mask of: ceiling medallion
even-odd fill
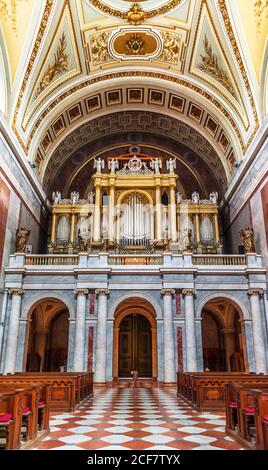
[[[144,21],[150,18],[154,17],[158,15],[164,15],[178,6],[184,0],[166,0],[158,1],[159,6],[154,6],[150,9],[149,5],[147,4],[148,9],[140,7],[139,3],[134,3],[129,10],[124,10],[124,8],[120,11],[118,7],[118,4],[114,3],[114,9],[111,5],[111,3],[105,0],[88,0],[89,3],[99,10],[108,15],[126,20],[130,23],[134,25],[139,25]],[[148,2],[150,5],[151,3],[149,0]]]
[[[125,46],[131,54],[136,55],[138,55],[142,53],[144,49],[144,43],[141,39],[139,35],[140,34],[134,33],[130,40],[126,41]]]

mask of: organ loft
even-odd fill
[[[107,251],[121,253],[150,253],[170,250],[176,252],[190,251],[196,253],[222,253],[222,246],[219,233],[218,202],[218,192],[211,192],[207,199],[201,199],[198,192],[194,191],[188,200],[180,190],[179,175],[175,174],[176,158],[164,159],[160,157],[153,158],[145,154],[133,153],[108,158],[106,168],[104,160],[99,157],[94,159],[93,166],[95,171],[90,182],[90,189],[86,199],[80,199],[79,191],[73,191],[68,199],[62,197],[59,191],[53,193],[51,237],[48,247],[49,253],[69,253]]]

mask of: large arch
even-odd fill
[[[152,376],[153,380],[156,380],[158,376],[157,345],[157,336],[156,313],[153,306],[149,301],[139,297],[128,297],[122,301],[115,308],[114,332],[113,353],[113,378],[116,382],[118,380],[119,358],[119,340],[120,324],[124,318],[130,315],[141,315],[145,317],[150,324],[151,328],[151,336],[152,358]]]

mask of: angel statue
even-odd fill
[[[108,169],[109,169],[111,173],[115,173],[115,170],[118,169],[119,169],[119,164],[118,160],[113,158],[113,159],[108,161]]]
[[[192,203],[194,204],[198,204],[199,202],[199,193],[195,191],[195,192],[192,193]]]
[[[104,169],[105,164],[104,160],[99,157],[100,158],[96,159],[94,157],[94,168],[96,168],[97,173],[101,173],[101,169]]]
[[[166,165],[167,171],[168,169],[170,173],[174,173],[174,171],[176,168],[176,159],[174,158],[175,159],[170,158],[170,159],[166,161]]]
[[[150,166],[154,171],[155,169],[155,173],[158,174],[160,173],[160,169],[162,168],[162,161],[160,159],[156,158],[157,159],[151,160],[150,165]]]
[[[177,204],[180,204],[182,201],[182,197],[184,196],[181,195],[179,191],[176,193],[176,200]]]
[[[54,204],[59,204],[61,201],[61,192],[57,191],[55,192],[53,192],[52,195],[52,199]]]
[[[88,202],[89,204],[93,204],[94,202],[94,192],[92,191],[91,190],[88,194]]]
[[[77,204],[79,201],[79,193],[75,191],[73,191],[70,196],[71,202],[71,204]]]
[[[17,230],[16,237],[16,251],[17,253],[21,253],[25,251],[26,245],[28,241],[31,231],[23,227],[19,227],[21,228]]]
[[[255,248],[254,235],[254,231],[252,228],[248,227],[241,229],[240,234],[243,244],[245,252],[246,253],[254,253],[256,252]]]
[[[213,204],[217,204],[218,198],[218,193],[216,192],[212,192],[211,194],[210,192],[209,199],[210,203]]]
[[[88,240],[85,240],[82,235],[80,228],[78,231],[78,243],[79,251],[82,252],[86,252],[88,247]]]

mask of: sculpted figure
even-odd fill
[[[159,159],[154,159],[156,160],[151,160],[150,165],[150,167],[154,170],[156,174],[159,174],[160,172],[161,167],[162,169],[162,161]]]
[[[61,193],[58,191],[54,192],[52,194],[52,199],[54,203],[55,204],[59,204],[61,201]]]
[[[92,191],[91,190],[88,194],[88,200],[89,204],[93,204],[94,202],[94,192]]]
[[[182,201],[182,196],[179,191],[178,193],[177,191],[176,196],[177,205],[178,203],[179,205]]]
[[[98,173],[101,173],[101,170],[104,169],[105,164],[104,160],[99,157],[98,159],[94,159],[94,167]]]
[[[240,234],[242,241],[244,247],[245,253],[254,253],[256,252],[255,247],[254,236],[254,232],[252,228],[248,227],[241,229]]]
[[[17,253],[21,253],[25,251],[26,245],[28,241],[31,231],[23,227],[19,227],[21,228],[17,230],[16,237],[16,251]]]
[[[183,231],[182,238],[182,245],[183,249],[188,251],[191,250],[192,246],[192,230],[190,229],[185,228]]]
[[[199,202],[199,193],[195,191],[195,192],[192,193],[192,203],[194,204],[198,204]]]
[[[218,193],[216,192],[212,192],[211,194],[210,192],[209,199],[210,203],[213,204],[217,204],[218,198]]]
[[[82,235],[81,232],[80,228],[78,231],[78,241],[79,251],[83,252],[86,251],[87,251],[88,245],[88,240],[85,240]]]
[[[77,204],[79,201],[79,193],[75,191],[74,190],[71,194],[71,204]]]
[[[175,159],[170,158],[170,159],[166,161],[166,165],[167,171],[168,169],[170,173],[174,173],[174,171],[176,168],[176,159],[174,158]]]
[[[119,169],[119,163],[117,159],[113,159],[109,161],[108,162],[108,169],[112,172],[110,173],[115,173],[115,170],[118,169]]]

